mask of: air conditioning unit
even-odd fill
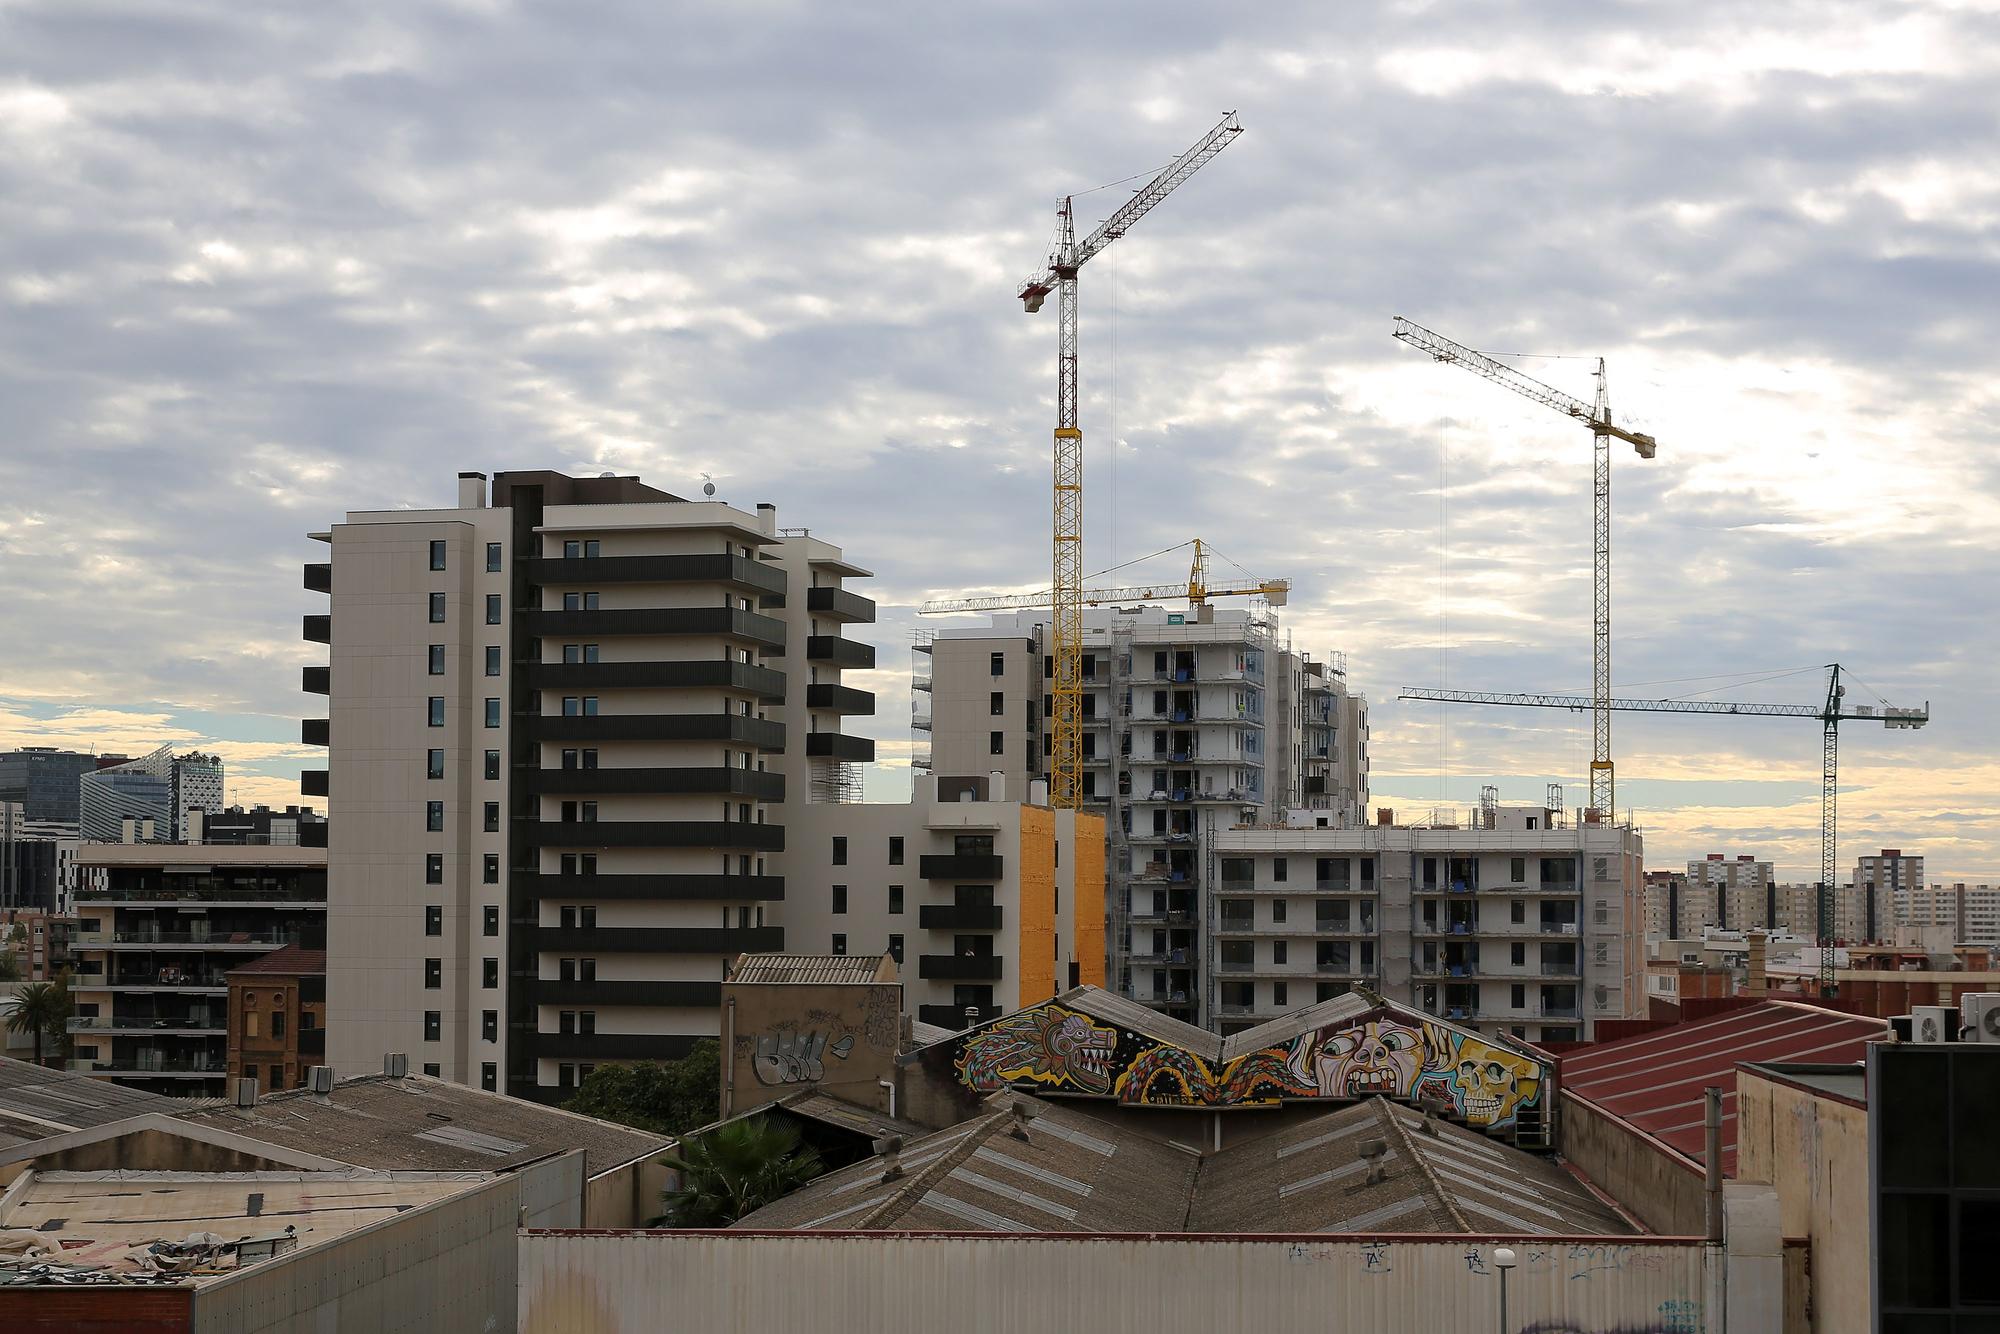
[[[1960,1015],[1952,1007],[1935,1005],[1918,1005],[1912,1007],[1911,1013],[1913,1033],[1912,1041],[1919,1043],[1936,1043],[1956,1040]]]
[[[1963,995],[1959,998],[1959,1022],[1964,1040],[1985,1043],[2000,1043],[2000,993],[1982,992]]]

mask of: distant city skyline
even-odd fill
[[[1343,650],[1371,709],[1372,806],[1468,807],[1486,782],[1524,803],[1558,780],[1581,805],[1589,741],[1586,717],[1398,703],[1401,685],[1576,691],[1589,684],[1589,441],[1571,424],[1392,341],[1398,313],[1486,351],[1608,357],[1613,411],[1660,441],[1657,459],[1614,462],[1614,673],[1620,692],[1813,702],[1828,660],[1895,702],[1933,706],[1925,731],[1843,730],[1840,865],[1885,846],[1921,851],[1935,880],[2000,881],[2000,721],[1992,707],[2000,459],[1986,363],[2000,336],[1992,100],[2000,59],[1988,17],[1949,9],[1544,8],[1237,11],[1169,2],[1145,10],[821,11],[754,26],[725,11],[609,4],[588,24],[560,11],[413,7],[355,23],[331,11],[266,22],[193,2],[130,14],[76,0],[9,6],[0,17],[0,198],[15,206],[0,248],[0,386],[11,416],[0,468],[0,643],[0,746],[200,747],[228,763],[232,801],[297,804],[304,663],[306,531],[387,495],[446,505],[455,468],[626,472],[676,492],[814,515],[875,573],[877,667],[852,681],[878,696],[871,798],[907,796],[908,640],[925,597],[1047,588],[1054,311],[1025,317],[1012,291],[1043,256],[1057,198],[1156,167],[1231,108],[1247,133],[1090,271],[1083,299],[1086,572],[1203,536],[1247,570],[1294,581],[1282,621],[1298,644]],[[1628,717],[1613,725],[1620,794],[1659,869],[1717,850],[1771,859],[1787,881],[1814,875],[1819,815],[1816,729],[1807,721]],[[1593,360],[1532,360],[1527,372],[1588,398]],[[1124,186],[1077,196],[1090,226],[1122,200]]]

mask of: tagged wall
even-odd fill
[[[1350,1099],[1379,1094],[1410,1102],[1447,1101],[1469,1125],[1495,1129],[1513,1126],[1524,1108],[1541,1108],[1546,1072],[1541,1062],[1447,1027],[1382,1007],[1221,1062],[1212,1062],[1187,1048],[1109,1024],[1079,1010],[1052,1002],[1001,1018],[959,1038],[950,1047],[954,1075],[968,1090],[985,1094],[1008,1086],[1030,1091],[1114,1098],[1124,1105],[1188,1107],[1267,1105],[1294,1099]]]
[[[726,1117],[817,1085],[856,1104],[886,1110],[888,1095],[879,1082],[894,1077],[894,1060],[901,1029],[901,987],[895,983],[747,984],[724,982],[723,997],[727,1069],[721,1114]]]

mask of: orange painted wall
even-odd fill
[[[1020,806],[1019,891],[1018,961],[1019,991],[1017,1006],[1027,1007],[1056,995],[1055,924],[1056,880],[1055,849],[1055,812],[1045,807]]]
[[[1104,986],[1106,972],[1105,923],[1107,912],[1106,898],[1105,819],[1101,814],[1075,812],[1075,831],[1071,861],[1073,884],[1071,937],[1081,985]]]

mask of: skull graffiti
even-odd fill
[[[1468,1123],[1481,1126],[1500,1125],[1510,1119],[1522,1104],[1533,1099],[1539,1090],[1539,1070],[1526,1059],[1494,1048],[1474,1049],[1468,1044],[1454,1070],[1454,1091]]]

